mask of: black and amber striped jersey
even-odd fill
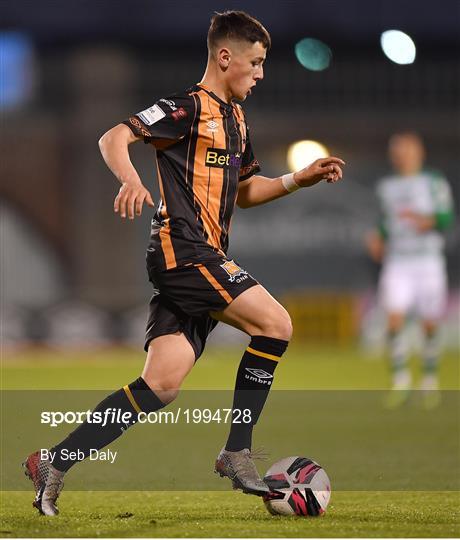
[[[169,269],[196,263],[212,253],[226,254],[230,224],[236,201],[239,183],[260,171],[259,165],[254,156],[242,107],[238,104],[227,104],[203,85],[199,84],[179,94],[159,100],[151,107],[123,121],[136,135],[144,138],[144,142],[153,145],[157,152],[157,169],[161,198],[152,225],[152,231],[149,249],[149,260],[153,258],[158,269]]]

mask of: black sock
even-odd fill
[[[237,373],[233,405],[233,409],[241,412],[233,412],[233,421],[239,420],[239,423],[232,423],[229,436],[225,448],[229,451],[239,451],[245,448],[251,448],[253,426],[256,424],[267,398],[273,379],[273,375],[280,358],[287,348],[288,341],[262,336],[253,336],[250,343],[243,356]],[[250,410],[250,422],[243,421],[249,417],[244,415],[245,408]]]
[[[61,471],[68,471],[75,463],[89,457],[91,449],[101,449],[115,440],[132,425],[137,422],[137,416],[140,411],[147,413],[162,409],[165,405],[149,387],[140,376],[137,380],[106,397],[91,413],[92,422],[86,421],[71,433],[60,443],[50,450],[55,453],[52,463],[55,468]],[[111,409],[106,425],[101,422],[97,423],[93,420],[99,415],[93,415],[98,412],[104,421],[104,411]],[[72,451],[74,459],[66,459]],[[112,418],[113,409],[115,409],[114,418]],[[79,457],[75,455],[80,451]],[[62,453],[62,449],[68,451]]]

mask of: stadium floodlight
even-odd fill
[[[380,40],[382,49],[385,55],[392,61],[398,64],[410,64],[414,62],[416,55],[416,47],[414,42],[410,36],[399,30],[387,30],[381,34],[381,38]]]
[[[294,143],[289,146],[287,156],[287,160],[288,166],[291,172],[297,171],[307,166],[318,158],[328,157],[329,153],[328,149],[322,143],[312,140],[302,140]]]
[[[312,38],[304,38],[297,43],[295,47],[295,54],[298,61],[305,68],[314,71],[321,71],[326,69],[330,64],[332,57],[331,49],[325,44],[319,40]]]

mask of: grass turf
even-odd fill
[[[65,491],[60,500],[61,516],[50,519],[39,516],[31,506],[32,492],[3,492],[1,501],[2,521],[0,533],[2,537],[292,537],[457,537],[460,533],[459,507],[460,499],[458,492],[401,491],[397,492],[347,492],[335,491],[326,516],[317,519],[291,518],[268,515],[260,499],[235,492],[89,492]],[[143,362],[143,355],[128,350],[117,349],[85,354],[61,354],[44,350],[26,351],[2,362],[2,389],[107,389],[116,388],[137,377]],[[387,372],[384,360],[372,359],[354,349],[293,346],[279,370],[274,388],[280,389],[381,389],[387,387]],[[234,376],[241,350],[216,350],[207,351],[186,381],[185,388],[229,389],[233,387]],[[459,384],[458,355],[451,353],[444,357],[441,367],[441,386],[445,389],[457,389]],[[414,362],[413,367],[416,374],[420,367]]]
[[[394,492],[335,492],[326,516],[318,518],[306,518],[270,516],[259,499],[234,492],[133,492],[122,494],[115,492],[67,492],[60,503],[61,515],[52,519],[39,516],[31,506],[31,494],[19,492],[4,493],[2,504],[4,518],[1,533],[4,537],[216,537],[456,537],[460,534],[458,493]]]
[[[83,353],[55,352],[45,349],[30,350],[3,359],[2,389],[113,389],[138,377],[144,363],[144,354],[128,349],[119,348]],[[374,390],[388,388],[388,371],[386,363],[382,358],[373,357],[359,349],[351,347],[311,346],[306,347],[292,344],[281,361],[273,387],[277,389],[313,389]],[[184,382],[183,389],[233,389],[236,371],[241,355],[241,348],[208,348]],[[440,367],[440,381],[442,389],[458,389],[460,385],[459,353],[449,352],[444,355]],[[411,364],[416,379],[420,374],[420,363],[417,358],[412,358]]]

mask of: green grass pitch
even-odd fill
[[[331,478],[333,486],[331,503],[325,516],[314,519],[274,516],[269,515],[260,499],[232,491],[142,491],[117,492],[109,491],[63,491],[59,503],[61,514],[56,518],[43,518],[31,506],[33,492],[3,491],[1,499],[2,521],[0,531],[2,537],[296,537],[458,537],[460,533],[460,496],[458,491],[334,491],[334,478]],[[2,389],[115,389],[138,376],[143,362],[143,354],[125,349],[114,349],[95,353],[62,354],[45,350],[35,350],[16,354],[14,358],[3,358]],[[356,349],[291,346],[277,373],[275,389],[385,389],[387,384],[387,371],[383,359],[373,359]],[[185,383],[186,389],[231,389],[241,353],[240,349],[208,349]],[[441,370],[441,384],[444,389],[459,389],[458,353],[444,354]],[[413,367],[417,377],[418,363],[414,361]],[[20,462],[24,456],[18,456],[18,475]]]
[[[328,511],[323,517],[309,519],[269,515],[260,499],[235,492],[134,492],[123,494],[116,492],[70,492],[63,494],[60,503],[61,515],[51,519],[38,516],[32,513],[30,493],[15,492],[6,494],[4,502],[5,521],[2,526],[2,536],[39,537],[281,537],[456,537],[459,533],[459,496],[453,493],[396,492],[335,492]]]

